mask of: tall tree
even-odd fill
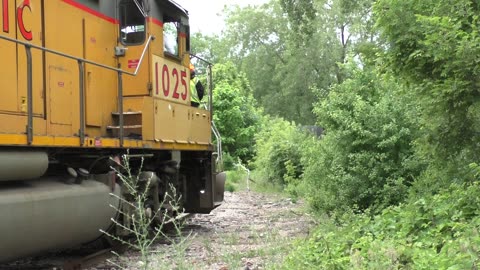
[[[230,47],[226,40],[225,40],[218,35],[206,35],[199,33],[194,33],[191,38],[191,54],[198,56],[212,63],[223,63],[228,62],[228,59],[230,51]]]
[[[312,111],[318,90],[325,94],[333,84],[341,83],[345,78],[342,66],[346,61],[347,54],[352,53],[360,56],[364,44],[373,43],[375,35],[371,29],[371,4],[373,0],[274,0],[261,6],[250,6],[243,8],[236,6],[226,9],[226,31],[219,37],[194,36],[194,40],[203,55],[216,62],[232,61],[247,77],[250,82],[253,95],[268,114],[274,115],[303,124],[312,124],[316,122],[316,118]]]
[[[236,8],[229,11],[227,18],[227,27],[226,38],[233,41],[232,44],[238,44],[233,50],[238,56],[238,60],[234,62],[240,66],[241,70],[245,72],[251,83],[253,91],[255,97],[269,114],[275,115],[304,124],[312,124],[316,121],[312,111],[313,103],[316,99],[313,89],[327,87],[331,82],[331,68],[335,63],[329,52],[328,40],[334,40],[334,33],[330,33],[330,38],[323,36],[318,36],[310,38],[303,38],[296,29],[302,29],[306,31],[308,24],[305,20],[305,27],[301,27],[296,23],[291,23],[288,13],[284,11],[278,1],[273,1],[260,7]],[[310,9],[309,14],[315,14]]]
[[[281,7],[287,14],[290,27],[294,32],[306,34],[304,35],[308,37],[312,35],[315,31],[312,23],[315,19],[317,14],[316,9],[314,5],[314,0],[280,0]]]
[[[254,95],[268,114],[277,115],[302,124],[313,124],[316,120],[312,112],[313,104],[317,98],[315,93],[317,89],[322,89],[324,93],[335,83],[341,83],[345,78],[342,69],[347,53],[358,53],[355,46],[365,41],[372,42],[374,34],[371,28],[371,0],[354,1],[350,0],[274,0],[260,7],[234,8],[227,13],[227,26],[226,37],[230,44],[236,44],[232,51],[237,58],[233,60],[247,75],[251,83]]]

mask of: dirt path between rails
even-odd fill
[[[281,263],[285,256],[292,249],[295,240],[305,238],[313,226],[312,220],[305,212],[305,206],[301,203],[292,203],[289,199],[276,195],[242,191],[233,193],[226,192],[224,204],[207,215],[195,215],[187,220],[181,237],[177,237],[177,244],[165,244],[159,243],[151,249],[154,253],[151,264],[151,269],[213,269],[217,270],[248,269],[265,269]],[[122,255],[127,265],[126,269],[138,269],[141,264],[138,253],[129,251]],[[111,266],[103,264],[91,269],[112,269]]]

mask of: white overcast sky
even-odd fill
[[[174,0],[189,12],[191,31],[194,32],[200,32],[204,34],[219,34],[224,28],[224,21],[222,11],[224,6],[237,5],[241,6],[254,5],[260,5],[269,1],[267,0],[193,0]]]

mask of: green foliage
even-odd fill
[[[312,23],[316,17],[314,4],[314,0],[281,0],[280,3],[283,9],[287,14],[292,27],[295,32],[305,33],[307,36],[311,36],[313,34]]]
[[[235,159],[235,158],[231,156],[228,152],[227,152],[223,154],[223,166],[225,170],[230,170],[234,169],[236,160]]]
[[[227,62],[223,64],[215,65],[214,72],[214,79],[216,84],[223,83],[227,83],[232,87],[238,90],[242,96],[247,96],[246,98],[250,99],[249,101],[253,103],[251,95],[252,90],[249,82],[246,76],[246,74],[238,70],[232,62]],[[252,105],[256,105],[255,103]]]
[[[312,89],[327,86],[332,82],[329,64],[335,65],[335,54],[326,51],[333,46],[328,41],[334,41],[335,35],[334,30],[323,28],[317,32],[322,33],[328,33],[328,37],[323,36],[308,38],[294,31],[288,23],[287,16],[277,1],[273,1],[260,7],[235,8],[228,10],[226,23],[227,27],[225,42],[236,45],[231,48],[232,61],[245,73],[252,84],[253,94],[268,114],[274,115],[303,124],[311,124],[315,121],[312,111],[312,106],[315,96]],[[315,10],[309,10],[307,5],[303,11],[313,14]],[[295,40],[300,42],[291,41],[296,36]]]
[[[237,170],[231,170],[227,171],[227,180],[225,186],[225,190],[232,192],[233,192],[242,188],[246,185],[246,179],[247,175],[246,172],[239,168],[235,169]]]
[[[254,96],[267,113],[302,123],[313,123],[312,103],[314,96],[309,87],[315,81],[314,70],[299,69],[298,64],[303,60],[311,61],[311,58],[307,58],[304,53],[292,55],[288,47],[289,34],[294,34],[287,28],[285,16],[280,6],[275,0],[260,7],[233,8],[227,11],[225,42],[236,45],[231,48],[232,60],[246,75],[251,83]]]
[[[303,170],[300,162],[301,154],[301,148],[302,142],[306,135],[299,131],[295,124],[278,118],[273,118],[267,117],[264,121],[262,129],[256,136],[256,159],[254,165],[262,180],[271,183],[277,184],[281,186],[288,184],[293,184],[299,178]]]
[[[325,128],[326,133],[321,141],[313,141],[306,151],[303,161],[305,168],[304,178],[309,191],[309,201],[316,210],[329,211],[352,208],[365,209],[372,207],[378,209],[401,202],[407,195],[407,188],[421,169],[420,164],[414,157],[411,143],[416,129],[415,123],[405,112],[409,108],[397,94],[401,88],[390,76],[379,75],[373,70],[356,68],[352,64],[349,68],[352,78],[339,85],[333,87],[325,100],[318,104],[315,110],[318,116],[319,125]]]
[[[294,202],[296,201],[306,193],[305,189],[305,185],[300,173],[303,173],[303,168],[299,165],[295,165],[293,160],[288,160],[284,163],[286,172],[283,177],[285,184],[285,190],[292,198]]]
[[[225,190],[230,192],[234,192],[236,190],[236,186],[231,182],[227,180],[227,182],[225,184]]]
[[[361,0],[357,1],[345,0],[328,1],[322,0],[283,0],[269,2],[260,6],[249,6],[242,8],[233,5],[224,9],[226,29],[220,36],[207,36],[196,34],[192,36],[193,52],[198,54],[216,64],[231,61],[250,80],[253,96],[268,114],[277,116],[304,125],[311,125],[315,123],[315,116],[312,111],[313,104],[316,100],[315,89],[320,89],[326,92],[333,83],[341,83],[346,77],[340,66],[345,63],[346,57],[350,52],[360,56],[375,54],[372,46],[376,41],[376,32],[372,30],[373,21],[371,11],[372,0]]]
[[[476,183],[471,185],[462,185],[452,184],[448,189],[442,190],[439,194],[410,201],[404,205],[388,208],[372,219],[366,214],[346,214],[338,218],[336,222],[329,220],[320,225],[312,238],[306,243],[299,246],[286,260],[285,269],[417,269],[477,269],[480,261],[480,236],[479,232],[480,224],[480,185]]]
[[[238,184],[242,182],[245,182],[247,175],[247,173],[243,170],[242,169],[237,167],[237,169],[236,170],[232,170],[227,172],[227,179],[233,183]]]
[[[191,53],[204,59],[205,59],[211,63],[217,64],[218,63],[224,63],[228,62],[228,57],[229,51],[231,47],[226,41],[217,35],[210,36],[199,33],[194,33],[191,37]],[[192,61],[195,61],[195,66],[197,70],[201,71],[206,70],[207,64],[201,61],[197,61],[194,57]]]
[[[213,104],[215,112],[214,116],[214,120],[222,137],[223,150],[231,156],[233,160],[240,158],[243,162],[252,158],[254,153],[254,136],[257,132],[261,111],[256,106],[256,102],[249,93],[248,82],[243,75],[238,72],[231,63],[224,65],[216,65],[214,68],[214,78],[216,78],[215,87],[213,94]]]
[[[429,174],[441,171],[438,175],[440,181],[447,183],[455,178],[461,178],[457,168],[477,160],[480,148],[478,133],[480,129],[478,122],[480,115],[480,96],[479,92],[480,58],[480,25],[479,16],[480,6],[478,1],[463,0],[455,1],[445,0],[435,1],[431,0],[423,1],[407,0],[403,1],[391,0],[381,0],[376,3],[375,10],[378,26],[387,45],[385,53],[381,57],[387,68],[393,70],[398,77],[412,85],[420,112],[423,134],[417,142],[419,155],[428,160],[431,165]]]

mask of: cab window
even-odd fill
[[[122,0],[119,5],[120,33],[120,40],[122,44],[127,45],[136,45],[143,44],[145,40],[146,36],[146,20],[142,13],[136,5],[133,0]]]
[[[164,34],[163,32],[164,40],[164,51],[169,54],[177,56],[179,55],[179,45],[178,47],[179,37],[178,33],[179,31],[179,23],[174,21],[169,21],[171,22],[166,21],[168,22],[164,22],[163,28]]]

